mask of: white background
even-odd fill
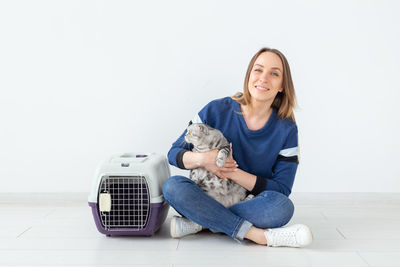
[[[70,1],[0,1],[0,166],[1,192],[88,192],[96,166],[104,159],[115,153],[133,151],[167,153],[171,145],[182,132],[191,118],[209,101],[241,91],[247,64],[254,53],[263,46],[277,48],[283,52],[290,63],[299,105],[296,114],[299,131],[301,157],[293,192],[400,192],[400,121],[398,107],[400,88],[398,78],[400,67],[400,33],[399,2],[395,1],[147,1]]]

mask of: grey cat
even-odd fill
[[[243,200],[251,199],[254,196],[250,195],[246,198],[246,189],[229,179],[221,179],[214,174],[202,168],[192,169],[190,173],[190,179],[194,181],[203,191],[226,207],[229,207]],[[231,151],[230,146],[227,140],[220,131],[202,123],[193,123],[188,126],[187,131],[184,138],[187,143],[191,143],[195,147],[191,150],[194,152],[204,152],[216,149],[219,150],[216,161],[216,165],[220,167],[224,166],[226,160],[229,156]]]

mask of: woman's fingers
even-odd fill
[[[230,160],[228,161],[229,160],[226,161],[224,166],[236,165],[238,164],[234,161]]]
[[[219,171],[218,171],[213,174],[217,175],[217,176],[222,179],[226,179],[229,178],[224,175]]]
[[[236,165],[235,167],[229,168],[223,167],[219,168],[219,171],[224,172],[232,172],[237,170],[237,169]]]
[[[232,158],[228,157],[230,158],[226,158],[226,162],[235,162],[236,164],[236,161]]]
[[[229,159],[227,159],[224,166],[223,167],[231,168],[236,167],[238,166],[236,162],[237,161],[235,161],[231,159],[227,160]]]
[[[218,152],[218,150],[213,150],[208,152],[204,152],[204,153],[208,153],[207,156],[207,162],[203,168],[209,171],[210,171],[217,176],[222,179],[230,179],[223,173],[228,173],[237,170],[238,166],[237,162],[233,159],[232,152],[232,144],[230,143],[231,150],[230,152],[230,156],[227,158],[223,167],[217,167],[216,164],[216,159]]]
[[[230,162],[236,163],[236,162],[232,157],[228,157],[226,160],[227,163],[232,163]]]

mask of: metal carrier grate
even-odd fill
[[[132,230],[139,230],[144,228],[148,219],[149,211],[150,198],[148,186],[145,177],[141,176],[128,176],[124,177],[120,176],[107,176],[102,178],[100,185],[100,193],[107,193],[111,195],[111,212],[100,212],[101,221],[104,227],[109,230],[113,230],[113,228],[132,228]]]

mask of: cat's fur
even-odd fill
[[[192,169],[190,173],[190,179],[194,181],[203,191],[226,207],[229,207],[241,201],[253,198],[252,194],[246,199],[246,189],[229,179],[221,179],[214,174],[202,168]],[[219,151],[216,161],[216,165],[220,167],[224,166],[226,160],[230,155],[230,146],[227,140],[220,131],[202,123],[193,123],[188,126],[185,138],[185,142],[193,144],[193,152],[205,152],[211,150],[218,149]]]

